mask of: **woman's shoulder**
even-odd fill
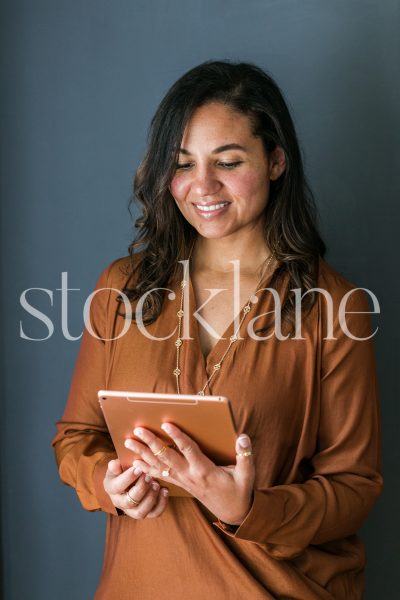
[[[116,258],[103,269],[99,278],[99,282],[101,282],[101,286],[109,288],[122,289],[132,284],[132,280],[143,256],[143,251],[132,254]]]
[[[353,305],[359,303],[364,305],[367,302],[366,297],[365,288],[346,278],[328,263],[324,258],[320,257],[319,259],[318,282],[317,287],[329,293],[332,299],[334,304],[340,304],[345,296]]]

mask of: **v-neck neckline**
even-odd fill
[[[190,313],[191,331],[194,327],[195,343],[202,358],[204,370],[208,377],[208,372],[210,365],[214,366],[222,357],[229,344],[230,336],[233,335],[233,326],[235,322],[235,318],[231,321],[226,329],[205,357],[200,342],[200,333],[198,320],[195,318],[194,313],[197,309],[197,302],[193,284],[190,274],[188,279],[189,285],[189,305],[191,308]],[[277,267],[277,265],[271,272],[267,272],[259,282],[257,290],[258,289],[267,287]],[[247,299],[241,308],[238,317],[239,322],[244,308],[248,301]],[[257,305],[259,305],[263,294],[260,294]],[[246,318],[242,326],[246,323]],[[193,306],[195,310],[191,310]]]

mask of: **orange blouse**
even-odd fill
[[[318,286],[328,291],[333,299],[333,334],[336,339],[326,339],[328,314],[326,300],[321,293],[302,326],[302,339],[279,340],[276,336],[260,342],[241,332],[243,339],[233,345],[209,392],[229,397],[238,433],[246,432],[252,441],[256,471],[252,508],[234,534],[223,530],[212,513],[195,498],[170,497],[165,512],[158,518],[137,520],[118,514],[102,485],[109,460],[116,457],[97,399],[97,390],[108,389],[175,393],[175,332],[180,291],[179,281],[172,281],[169,288],[177,294],[174,300],[166,297],[160,317],[148,327],[149,334],[166,340],[150,340],[132,323],[126,333],[114,341],[124,326],[124,307],[115,301],[119,292],[125,285],[130,257],[122,257],[103,271],[96,285],[97,292],[91,306],[91,323],[98,338],[84,331],[66,408],[53,443],[62,481],[75,488],[83,507],[90,511],[101,510],[108,513],[105,558],[95,600],[153,600],[157,597],[178,600],[227,600],[295,599],[302,600],[359,600],[363,597],[365,552],[357,533],[382,490],[379,401],[372,339],[358,342],[345,334],[339,322],[338,307],[343,295],[354,287],[320,258]],[[185,340],[181,349],[181,393],[193,393],[201,389],[229,341],[230,330],[219,340],[205,360],[198,341],[193,288],[190,284],[190,340]],[[372,334],[367,295],[361,289],[348,296],[346,323],[353,336],[366,337]],[[268,322],[267,312],[273,310],[273,296],[265,290],[250,315],[260,315],[255,330]],[[283,297],[283,282],[277,292]]]

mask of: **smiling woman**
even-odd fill
[[[267,156],[261,138],[253,136],[251,123],[247,115],[241,114],[222,103],[210,102],[195,110],[187,125],[182,143],[189,148],[196,148],[196,152],[181,148],[180,155],[190,158],[190,161],[177,163],[176,172],[170,184],[170,190],[180,210],[187,221],[202,235],[207,238],[219,238],[230,236],[230,243],[234,243],[234,238],[242,238],[248,232],[263,240],[264,215],[269,195],[269,182],[277,179],[285,169],[285,156],[282,148],[277,147]],[[236,141],[215,147],[219,140]]]
[[[202,600],[210,594],[216,600],[291,598],[301,600],[359,600],[363,597],[365,552],[357,532],[382,490],[380,458],[380,418],[372,336],[366,294],[336,272],[324,261],[325,246],[318,232],[312,195],[306,181],[294,127],[282,94],[273,79],[254,64],[210,60],[185,73],[168,91],[152,120],[148,150],[134,179],[134,194],[143,212],[136,222],[138,233],[126,256],[113,262],[99,276],[90,310],[91,326],[84,333],[65,411],[53,441],[62,481],[75,488],[84,508],[109,513],[104,565],[95,600],[151,599]],[[235,465],[223,466],[213,463],[194,439],[172,423],[164,423],[159,431],[137,428],[125,446],[140,456],[127,471],[122,470],[96,398],[99,389],[148,392],[221,395],[229,398],[237,432]],[[192,496],[168,498],[163,482],[177,484]],[[302,337],[294,337],[298,294],[302,295],[301,312]],[[339,310],[343,298],[348,299],[346,328]],[[137,319],[125,330],[131,302]],[[274,326],[278,321],[286,335],[277,335]],[[171,437],[171,444],[165,445],[162,429]],[[249,335],[256,322],[260,335]]]

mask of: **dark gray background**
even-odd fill
[[[1,3],[1,64],[3,88],[1,119],[1,267],[3,331],[2,428],[2,519],[5,599],[82,600],[92,598],[101,566],[105,521],[104,514],[83,512],[73,490],[60,484],[50,443],[55,431],[54,422],[61,416],[79,343],[65,340],[61,332],[60,295],[61,271],[68,271],[70,287],[81,289],[70,293],[69,329],[76,337],[82,330],[82,306],[101,270],[116,257],[126,254],[132,231],[127,206],[133,174],[144,152],[148,123],[167,88],[186,70],[207,59],[229,58],[254,61],[271,72],[283,89],[293,113],[305,155],[307,172],[316,195],[324,234],[329,247],[328,262],[350,280],[376,292],[383,311],[376,321],[380,329],[375,339],[381,389],[384,448],[385,491],[361,532],[367,548],[367,600],[400,598],[398,570],[399,545],[398,496],[398,377],[394,376],[399,356],[397,251],[399,183],[394,170],[399,157],[399,51],[400,3],[395,0],[246,0],[130,0],[6,0]],[[44,336],[48,330],[20,309],[19,294],[28,287],[48,288],[54,292],[53,307],[44,292],[32,293],[31,300],[52,319],[56,330],[48,341],[31,342],[19,338],[19,320],[28,336]]]

